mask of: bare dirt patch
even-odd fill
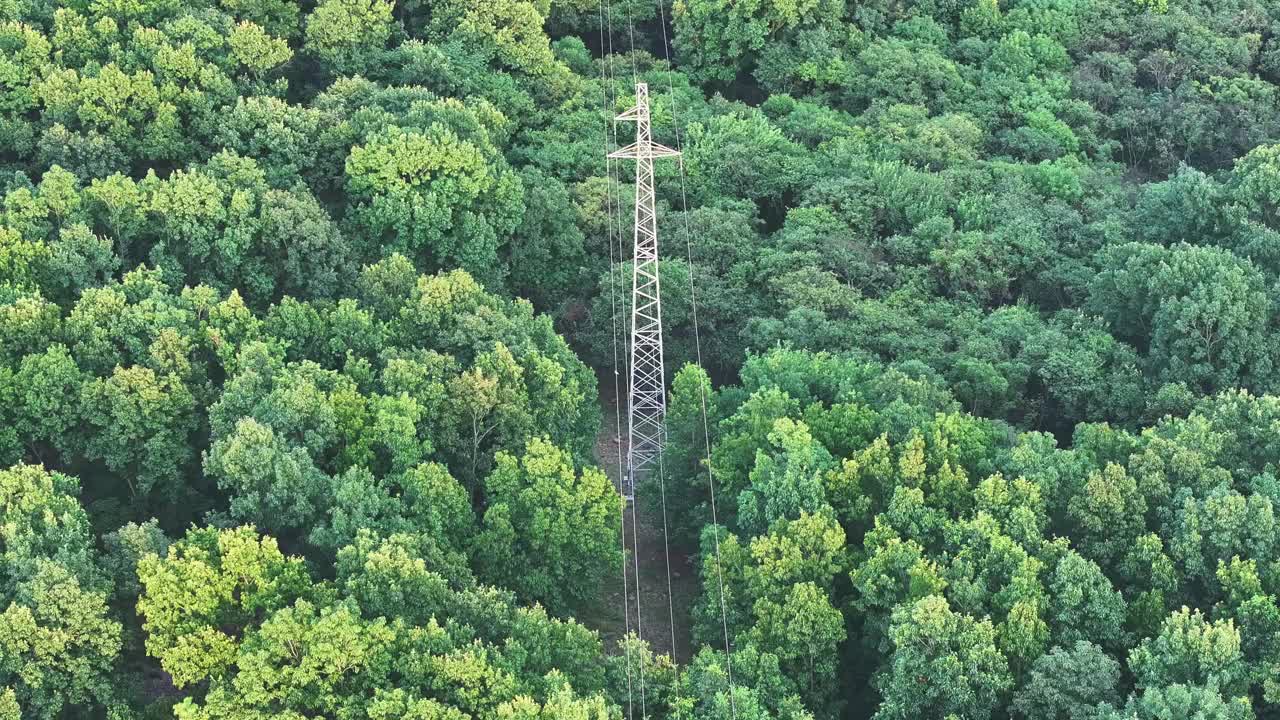
[[[626,588],[625,601],[622,575],[602,586],[599,605],[593,617],[583,618],[584,623],[600,632],[611,653],[620,638],[628,632],[637,632],[637,596],[639,600],[639,633],[658,654],[673,654],[677,662],[686,663],[691,657],[691,611],[699,589],[692,554],[696,549],[672,546],[668,550],[664,544],[662,512],[657,504],[642,496],[643,488],[638,491],[636,501],[628,506],[624,520]],[[623,436],[618,437],[614,401],[611,393],[601,400],[603,416],[602,429],[595,446],[595,458],[600,467],[617,483],[619,472],[619,458],[625,455],[625,414],[623,418]],[[670,562],[670,593],[668,589],[668,557]],[[611,390],[612,378],[607,381]]]

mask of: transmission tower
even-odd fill
[[[659,271],[658,240],[654,185],[654,159],[679,157],[678,151],[652,141],[648,85],[644,83],[636,83],[636,106],[618,116],[614,120],[636,123],[636,142],[608,155],[614,159],[631,159],[636,160],[633,283],[630,358],[627,471],[620,491],[629,500],[633,500],[636,485],[659,459],[665,435],[665,416],[666,404]]]

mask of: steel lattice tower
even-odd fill
[[[628,465],[621,492],[629,500],[633,499],[636,485],[659,459],[664,444],[666,405],[657,226],[654,184],[654,159],[680,156],[677,150],[652,142],[648,85],[644,83],[636,83],[636,106],[618,116],[614,121],[630,121],[636,124],[636,142],[608,155],[614,159],[632,159],[636,161],[633,274],[628,425]]]

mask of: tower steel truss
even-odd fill
[[[678,151],[652,141],[648,84],[636,83],[636,106],[618,116],[614,120],[636,123],[636,142],[608,155],[614,159],[636,160],[634,230],[633,279],[629,381],[627,472],[620,491],[629,500],[634,499],[635,487],[658,462],[664,445],[666,404],[657,225],[654,184],[654,159],[680,156]]]

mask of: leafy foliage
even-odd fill
[[[653,719],[1016,718],[1071,719],[1274,718],[1280,703],[1280,596],[1277,291],[1280,286],[1280,15],[1266,3],[1144,0],[866,0],[317,0],[0,0],[0,468],[0,634],[0,718],[283,717],[617,720],[640,666]],[[666,497],[672,553],[692,556],[700,592],[683,624],[695,642],[689,657],[673,657],[607,627],[602,599],[620,570],[620,502],[593,455],[599,423],[597,373],[624,372],[633,168],[600,157],[629,131],[609,120],[629,106],[635,81],[651,86],[655,139],[684,153],[657,166],[669,399],[664,485],[639,497]]]

